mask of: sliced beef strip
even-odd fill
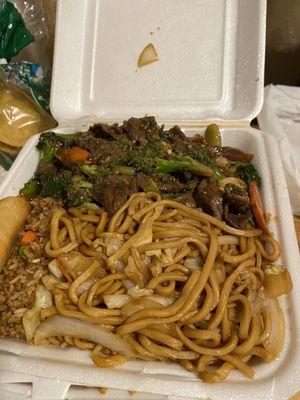
[[[144,146],[154,137],[158,135],[163,128],[158,126],[154,117],[144,117],[142,118],[131,118],[123,123],[122,128],[125,134],[135,143],[139,145]]]
[[[186,192],[174,193],[166,197],[168,198],[183,204],[189,207],[194,208],[196,207],[196,203],[193,196],[193,193],[189,191]]]
[[[98,137],[98,138],[93,135],[92,132],[86,132],[78,138],[73,141],[72,145],[77,146],[83,148],[87,150],[91,153],[91,162],[99,162],[105,160],[109,157],[114,156],[120,158],[125,158],[126,156],[120,148],[115,141],[111,141]]]
[[[189,191],[193,192],[197,186],[198,180],[192,179],[188,180],[187,182],[183,182],[176,178],[175,176],[169,175],[169,181],[167,182],[157,182],[157,184],[159,188],[162,193],[177,193],[182,192]]]
[[[111,175],[104,180],[100,183],[94,185],[94,196],[95,200],[101,204],[105,208],[109,215],[113,215],[127,200],[129,196],[133,193],[137,191],[135,180],[128,176],[120,175]]]
[[[123,205],[133,193],[146,190],[153,183],[152,179],[142,174],[138,174],[134,176],[116,175],[112,175],[108,177],[103,181],[95,185],[94,190],[94,196],[95,200],[101,204],[105,208],[109,215],[113,215],[117,210],[123,206]]]
[[[188,139],[182,131],[178,125],[174,125],[168,132],[168,136],[169,140],[171,143],[186,142],[188,141]]]
[[[100,124],[102,123],[98,124],[95,124],[89,128],[89,132],[91,132],[96,138],[100,138],[102,139],[111,141],[119,139],[123,133],[123,131],[121,127],[117,124],[110,125],[106,124]]]
[[[241,213],[249,209],[250,205],[250,200],[248,194],[244,191],[236,186],[231,185],[227,185],[225,186],[224,199],[224,203],[229,203],[230,207]]]
[[[253,154],[244,152],[238,149],[232,147],[226,146],[221,148],[222,156],[226,158],[231,161],[243,161],[248,162],[252,160],[253,158]]]
[[[203,211],[221,220],[223,211],[222,200],[222,194],[219,188],[217,183],[211,178],[204,178],[198,185],[194,193],[194,197],[197,207],[202,207]]]
[[[241,189],[236,186],[230,185],[226,185],[223,200],[223,217],[226,222],[230,225],[236,228],[242,229],[246,228],[248,223],[248,219],[247,215],[250,210],[250,200],[248,195],[245,191]]]
[[[135,177],[136,181],[136,186],[137,184],[138,191],[149,191],[149,188],[153,187],[155,184],[154,180],[149,176],[147,176],[142,173],[138,173]]]
[[[190,141],[191,140],[187,137],[185,135],[182,131],[179,126],[176,125],[168,131],[168,141],[172,144],[173,150],[174,153],[179,154],[181,153],[186,154],[187,150],[187,146],[189,145]]]
[[[234,213],[230,212],[230,208],[229,204],[225,204],[223,210],[223,217],[226,222],[231,226],[240,229],[245,229],[247,228],[248,220],[247,216],[243,213],[244,214],[238,213]]]

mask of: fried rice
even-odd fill
[[[24,228],[19,234],[12,252],[0,275],[0,337],[11,337],[19,339],[25,339],[25,332],[22,323],[22,317],[26,310],[31,308],[34,304],[36,287],[40,283],[41,279],[48,271],[47,267],[49,260],[45,255],[44,248],[49,236],[51,215],[56,208],[61,207],[62,203],[52,198],[35,198],[31,203],[31,210],[27,218]],[[28,245],[21,248],[20,239],[27,230],[34,230],[37,234],[37,239]]]

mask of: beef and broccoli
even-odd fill
[[[207,127],[204,136],[187,137],[179,127],[175,126],[168,130],[158,125],[154,117],[131,118],[120,125],[116,124],[110,125],[100,123],[92,126],[87,131],[69,135],[63,135],[51,132],[42,133],[37,146],[40,153],[40,161],[34,177],[21,189],[21,194],[27,197],[41,196],[62,199],[66,207],[79,206],[90,201],[104,208],[111,215],[123,205],[132,193],[143,191],[159,192],[163,197],[173,199],[192,207],[199,207],[205,212],[237,228],[246,229],[256,225],[265,232],[267,228],[258,190],[261,186],[261,179],[255,167],[251,162],[253,155],[231,147],[222,147],[220,131],[216,124],[212,124]]]

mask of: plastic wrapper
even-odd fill
[[[14,60],[19,61],[27,60],[34,63],[38,63],[48,68],[51,68],[52,60],[52,50],[53,42],[49,43],[49,29],[48,25],[49,19],[48,8],[48,4],[53,2],[49,0],[48,2],[37,0],[11,0],[22,16],[26,26],[30,32],[34,37],[35,40],[27,46],[21,50]],[[47,6],[46,10],[43,6]]]
[[[258,121],[261,129],[267,132],[277,139],[280,151],[289,192],[290,199],[294,214],[300,215],[300,124],[300,88],[296,87],[291,87],[279,85],[278,86],[270,85],[265,88],[264,105],[258,117]]]
[[[3,73],[0,73],[0,124],[1,128],[0,133],[0,141],[5,145],[11,147],[9,153],[17,152],[19,148],[23,146],[28,138],[38,133],[56,126],[56,122],[34,99],[30,94],[23,90],[13,83],[7,81]]]
[[[20,50],[25,47],[29,44],[34,41],[34,37],[29,31],[26,27],[22,17],[16,8],[11,2],[7,1],[1,1],[0,4],[0,58],[4,58],[9,59],[18,54]]]
[[[7,170],[11,163],[10,159],[19,151],[29,137],[55,126],[57,122],[51,117],[49,109],[50,85],[50,75],[42,65],[25,61],[11,62],[11,58],[16,56],[24,48],[35,41],[47,38],[47,31],[40,2],[32,0],[26,1],[16,0],[12,2],[0,0],[0,56],[2,63],[0,70],[0,151],[0,164]]]
[[[13,0],[14,5],[19,11],[22,16],[26,26],[35,39],[35,41],[40,40],[48,37],[48,32],[41,0]]]
[[[45,110],[50,113],[49,107],[50,89],[51,79],[50,72],[43,67],[42,65],[34,63],[23,61],[25,62],[14,62],[7,64],[0,65],[3,71],[8,82],[10,82],[16,85],[21,89],[28,91],[37,103]]]

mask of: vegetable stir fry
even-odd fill
[[[203,137],[198,134],[191,138],[186,136],[179,127],[175,126],[168,130],[158,125],[154,117],[131,118],[120,125],[94,124],[88,131],[70,135],[61,135],[50,132],[41,135],[37,147],[40,153],[40,160],[35,176],[21,189],[21,194],[29,198],[37,196],[62,199],[67,207],[80,206],[86,203],[95,203],[104,208],[111,215],[124,204],[131,194],[140,191],[159,192],[163,197],[173,199],[192,207],[201,207],[204,211],[234,227],[245,229],[256,226],[266,233],[268,228],[259,192],[262,182],[258,172],[251,162],[253,155],[231,147],[223,147],[219,127],[214,123],[207,127]]]

